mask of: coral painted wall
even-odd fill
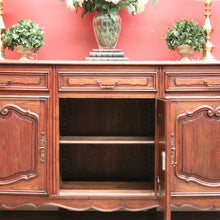
[[[82,19],[80,10],[78,14],[67,9],[65,2],[60,2],[60,0],[4,0],[4,13],[3,17],[6,28],[10,27],[20,19],[32,19],[35,23],[39,23],[41,27],[44,27],[45,39],[45,43],[38,53],[38,59],[43,60],[84,60],[91,50],[97,47],[92,27],[93,14],[88,14]],[[202,26],[205,20],[204,13],[204,2],[196,0],[160,0],[154,5],[150,2],[146,5],[145,10],[142,14],[134,16],[130,15],[126,10],[120,12],[122,19],[122,28],[117,47],[121,49],[130,60],[178,60],[178,55],[174,52],[170,52],[165,45],[165,41],[161,38],[166,32],[166,27],[170,26],[178,19],[182,19],[186,18],[191,19],[198,20]],[[212,14],[211,21],[214,31],[211,37],[211,41],[215,46],[213,53],[217,59],[220,59],[220,1],[214,1],[212,5]],[[7,57],[11,59],[19,58],[15,52],[6,51]],[[195,55],[194,59],[198,59],[198,55]]]

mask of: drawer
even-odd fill
[[[105,73],[98,74],[88,73],[69,73],[59,72],[59,91],[91,91],[89,90],[98,91],[128,91],[132,90],[143,91],[156,91],[156,72],[146,73],[135,73],[131,74],[127,73],[113,73],[115,74]]]
[[[171,73],[167,72],[165,78],[165,91],[213,91],[220,90],[220,74],[218,73],[212,73],[206,74],[208,73],[198,73],[200,74],[192,73]]]
[[[35,71],[18,71],[14,72],[10,71],[0,71],[0,90],[39,90],[48,91],[48,76],[49,72],[45,71]]]

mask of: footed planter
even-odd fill
[[[193,54],[193,50],[190,45],[185,44],[177,47],[177,52],[181,57],[180,61],[191,61],[189,57]]]
[[[22,57],[18,60],[29,60],[30,58],[28,57],[32,54],[33,48],[29,49],[25,49],[22,45],[17,46],[14,48],[16,48],[16,52]]]

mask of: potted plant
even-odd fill
[[[121,28],[121,19],[119,15],[118,16],[119,11],[123,8],[127,9],[130,14],[135,15],[143,12],[145,5],[149,0],[66,0],[67,7],[77,12],[79,7],[83,8],[82,17],[87,13],[99,12],[94,16],[93,23],[93,27],[95,35],[99,48],[104,49],[110,49],[115,48]],[[153,4],[159,0],[152,0]],[[60,0],[63,1],[65,0]]]
[[[28,57],[33,51],[37,52],[44,43],[43,38],[44,38],[43,33],[43,29],[36,24],[31,20],[27,20],[26,19],[18,21],[18,23],[9,28],[2,34],[3,44],[6,47],[8,47],[8,49],[13,51],[15,49],[21,56],[21,60],[29,59],[28,58]]]
[[[178,21],[171,27],[173,28],[168,28],[167,34],[163,36],[170,51],[173,50],[177,50],[177,51],[182,57],[181,61],[187,61],[189,60],[189,56],[194,52],[192,51],[201,51],[203,48],[203,46],[207,39],[207,33],[203,27],[204,26],[199,26],[198,21],[192,21],[194,20],[189,21],[186,19],[182,20],[184,21]]]

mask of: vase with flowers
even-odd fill
[[[119,11],[123,8],[127,9],[128,12],[133,15],[139,14],[144,11],[145,5],[149,0],[66,0],[67,7],[73,11],[76,10],[77,13],[79,7],[83,8],[82,17],[89,12],[90,13],[97,12],[93,19],[93,27],[98,46],[101,49],[112,49],[116,47],[116,46],[121,29],[121,19],[119,15]],[[153,4],[159,0],[152,0]],[[60,0],[63,1],[65,0]]]

